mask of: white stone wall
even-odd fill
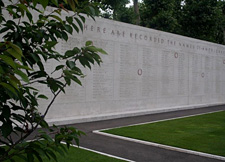
[[[71,49],[75,46],[83,46],[87,40],[92,40],[95,46],[102,47],[109,55],[102,55],[103,63],[101,67],[95,65],[91,70],[82,68],[87,76],[82,81],[84,86],[74,85],[66,89],[66,95],[63,94],[58,97],[51,109],[47,117],[48,121],[58,124],[64,124],[126,116],[173,110],[190,108],[225,103],[225,46],[155,30],[105,19],[96,18],[96,21],[88,19],[85,25],[84,32],[70,37],[68,42],[60,42],[57,48],[62,52]],[[41,111],[43,111],[48,102],[44,102],[41,106]],[[47,65],[53,67],[53,63]]]

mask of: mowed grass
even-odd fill
[[[64,156],[62,156],[58,154],[57,155],[58,162],[126,162],[122,160],[121,160],[106,156],[90,151],[85,150],[80,148],[73,147],[71,146],[68,151],[68,152],[69,153]],[[48,158],[44,158],[43,161],[46,162],[56,162],[53,160],[49,160]],[[18,158],[14,158],[15,161],[18,162],[23,162],[22,160]],[[39,162],[36,158],[35,162]],[[9,162],[8,160],[7,162]]]
[[[104,132],[108,133],[137,139],[167,145],[182,148],[201,152],[208,153],[216,155],[225,156],[225,111],[221,111],[223,112],[219,112],[189,117],[178,119],[170,120],[159,122],[141,125],[131,126],[103,131]]]

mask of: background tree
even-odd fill
[[[175,0],[162,0],[158,1],[152,0],[144,0],[144,7],[142,7],[141,16],[141,25],[147,27],[148,27],[159,30],[170,32],[175,32],[177,27],[178,23],[177,19],[175,15]]]
[[[22,160],[30,162],[34,161],[34,156],[41,162],[44,155],[50,159],[57,160],[55,154],[57,152],[64,156],[64,146],[60,143],[62,140],[66,142],[68,148],[74,140],[79,145],[79,136],[84,133],[72,127],[65,127],[59,128],[54,125],[54,129],[50,128],[45,120],[45,118],[54,101],[60,93],[65,93],[65,87],[70,86],[73,81],[81,85],[79,78],[84,76],[82,72],[76,63],[80,62],[82,66],[90,68],[93,63],[101,64],[101,59],[97,53],[106,53],[101,49],[93,46],[91,41],[87,41],[83,48],[75,47],[63,53],[56,51],[55,47],[59,40],[64,41],[68,41],[68,36],[76,32],[83,31],[83,24],[86,18],[79,13],[85,13],[86,15],[94,18],[95,12],[95,7],[87,1],[78,2],[77,0],[64,0],[65,5],[73,11],[74,15],[66,9],[64,5],[54,0],[49,1],[45,0],[24,0],[19,1],[0,1],[0,32],[3,37],[0,43],[0,143],[5,144],[5,147],[0,147],[0,162],[9,159],[13,162],[13,157],[16,156]],[[46,108],[43,114],[39,114],[39,100],[49,98],[49,104]],[[46,96],[40,92],[34,85],[44,86],[50,90],[52,94],[51,96]],[[52,69],[45,69],[45,62],[58,62],[58,65]],[[33,141],[25,142],[38,127],[46,128],[34,133],[35,137]],[[50,13],[46,11],[46,7],[52,4],[56,6]],[[62,11],[69,14],[65,18],[61,18]],[[7,15],[9,15],[10,19],[6,19]],[[33,14],[37,15],[34,20]],[[52,135],[53,139],[49,136]]]
[[[107,15],[110,15],[110,12],[112,12],[112,17],[114,20],[118,20],[118,13],[124,9],[127,3],[128,5],[129,1],[130,0],[94,0],[92,1],[100,3],[100,7],[103,11],[107,13]]]
[[[133,6],[129,6],[131,7],[125,7],[122,9],[118,11],[118,21],[124,22],[126,23],[135,24],[135,15]]]
[[[144,0],[140,8],[141,22],[141,26],[149,27],[155,29],[169,32],[183,35],[204,40],[210,41],[218,43],[224,43],[223,39],[224,23],[225,19],[224,18],[224,1],[220,0],[219,1],[215,0],[195,1],[197,0],[164,0],[160,1],[150,0]]]
[[[222,15],[221,13],[220,18],[218,18],[220,21],[220,25],[218,33],[218,37],[217,39],[216,42],[225,44],[225,2],[224,0],[220,0],[218,1],[219,5],[219,6],[222,10]],[[222,30],[223,34],[221,34],[221,32]],[[218,40],[219,38],[219,41],[217,41]]]
[[[135,24],[138,25],[140,24],[140,18],[139,7],[138,0],[133,0],[134,5],[132,6],[134,6],[135,20]]]
[[[215,0],[206,0],[202,1],[190,0],[186,0],[182,10],[182,19],[180,19],[180,23],[182,27],[182,34],[187,36],[205,40],[221,43],[223,42],[222,37],[222,27],[224,23],[224,19],[222,16],[222,9],[219,1]]]
[[[222,0],[207,0],[203,1],[189,0],[162,0],[158,1],[154,0],[144,0],[138,4],[138,0],[133,0],[134,5],[129,7],[125,7],[129,0],[116,1],[108,0],[93,0],[96,1],[101,2],[101,8],[105,11],[103,17],[109,18],[113,17],[114,20],[135,24],[140,24],[142,26],[164,31],[182,35],[186,36],[219,43],[225,43],[225,6],[225,2]],[[113,16],[111,16],[110,11],[113,11]],[[138,20],[140,15],[140,21]],[[134,9],[132,12],[132,7]]]

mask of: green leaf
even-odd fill
[[[12,58],[8,56],[4,55],[0,55],[0,59],[2,59],[5,63],[9,65],[15,69],[16,69],[16,66]]]
[[[69,25],[65,25],[65,28],[68,33],[72,34],[73,30],[73,28]]]
[[[98,51],[103,54],[107,54],[107,52],[100,48],[98,48]]]
[[[53,140],[50,136],[45,133],[43,134],[41,134],[40,137],[44,139],[48,142],[53,142]],[[47,127],[47,122],[45,122],[46,124]]]
[[[68,57],[74,56],[74,52],[72,50],[68,50],[67,52],[66,50],[65,56]]]
[[[48,41],[44,42],[46,43],[44,46],[44,48],[51,48],[55,46],[58,42],[56,41]]]
[[[17,92],[16,91],[11,85],[1,82],[0,85],[1,85],[6,89],[13,93],[13,94],[17,96]]]
[[[73,70],[71,70],[72,73],[78,75],[83,75],[82,71],[77,67],[74,67]]]
[[[73,23],[72,25],[74,29],[75,29],[78,34],[79,32],[79,28],[77,27],[78,26]]]
[[[29,82],[28,76],[23,72],[19,70],[15,70],[15,73],[21,77],[24,82]]]
[[[44,9],[47,7],[48,3],[49,0],[38,0],[38,2],[42,5]]]
[[[59,89],[59,87],[56,83],[56,80],[52,79],[54,78],[50,78],[46,81],[48,82],[48,86],[51,87],[49,88],[55,92]]]
[[[90,46],[86,47],[86,49],[92,52],[98,52],[98,48],[97,48],[94,46]]]
[[[78,146],[80,145],[79,139],[78,138],[74,138],[75,141]]]
[[[64,65],[58,65],[55,69],[55,71],[57,71],[64,68]]]
[[[26,11],[26,13],[30,13],[30,12],[24,4],[20,3],[21,4],[17,4],[17,5],[20,9],[23,14],[24,17],[24,11]]]
[[[49,128],[49,127],[48,123],[44,120],[43,119],[40,123],[40,126],[43,128]],[[42,134],[41,137],[49,141],[53,141],[52,140],[48,135],[44,134]]]
[[[72,10],[75,11],[75,7],[76,9],[75,5],[74,0],[67,0],[68,3]]]
[[[21,86],[21,82],[13,75],[11,75],[10,74],[9,79],[7,79],[12,86],[18,90],[18,85]]]
[[[4,33],[8,30],[11,29],[7,26],[5,27],[0,30],[0,34],[3,33]]]
[[[73,52],[76,54],[80,53],[81,51],[78,47],[74,47],[76,48],[73,48]]]
[[[88,7],[90,11],[92,16],[95,16],[95,10],[92,6],[88,6]]]
[[[58,0],[51,0],[51,1],[54,5],[58,6]]]
[[[74,18],[78,24],[81,30],[82,32],[83,30],[83,24],[82,23],[78,18],[74,17]]]
[[[67,15],[66,20],[69,24],[72,24],[73,23],[73,19],[70,15],[69,18]]]
[[[30,22],[33,22],[33,17],[31,13],[30,12],[26,12],[26,14]]]
[[[93,64],[94,64],[94,58],[92,57],[93,56],[87,53],[84,54],[84,55],[87,59],[87,60]]]
[[[85,48],[88,50],[94,52],[99,52],[103,54],[107,54],[107,52],[100,48],[98,48],[94,46],[89,46]]]
[[[81,57],[80,56],[79,60],[81,64],[85,67],[88,66],[90,70],[91,68],[90,64],[85,58]]]
[[[43,162],[43,161],[40,155],[37,151],[33,150],[34,155],[35,155],[39,162]]]
[[[68,40],[68,36],[66,32],[62,32],[61,35],[62,33],[62,37],[66,42]]]
[[[71,84],[71,78],[69,77],[64,77],[64,78],[66,82],[70,87]]]
[[[5,138],[10,135],[13,130],[12,129],[12,122],[10,121],[6,122],[5,121],[1,127],[1,130],[3,135]]]
[[[55,142],[56,144],[60,144],[61,140],[62,141],[64,137],[65,136],[61,134],[63,133],[59,134],[56,134],[55,137]]]
[[[84,24],[85,22],[85,17],[81,15],[78,15],[82,21]]]
[[[45,151],[56,161],[57,162],[58,162],[57,158],[54,152],[49,149]]]
[[[102,62],[101,57],[97,54],[92,54],[92,56],[98,64],[99,66],[101,62]]]
[[[63,23],[62,19],[58,16],[54,15],[49,15],[49,17],[51,17],[57,20],[61,23]]]
[[[76,66],[75,65],[74,61],[67,61],[66,64],[70,69],[72,69]]]
[[[4,72],[3,68],[0,66],[0,73],[3,74]]]
[[[32,69],[27,66],[24,66],[17,63],[15,63],[18,69],[19,68],[31,71],[34,71]]]
[[[40,58],[37,54],[30,53],[30,55],[34,60],[36,63],[40,62],[41,59]]]
[[[22,62],[22,59],[20,55],[18,55],[18,53],[13,49],[7,49],[7,51],[5,52],[7,52],[12,56],[17,59],[21,62]]]
[[[39,95],[38,98],[46,99],[47,101],[48,97],[44,95],[43,95]]]
[[[72,74],[71,79],[77,83],[81,86],[82,86],[82,84],[80,80],[75,76],[73,76]]]
[[[87,41],[85,44],[85,46],[88,46],[93,45],[93,42],[91,41]]]
[[[29,161],[28,160],[26,157],[26,156],[18,154],[17,156],[16,154],[16,156],[25,161]]]
[[[29,153],[27,153],[27,156],[28,162],[34,162],[34,158],[33,154]]]
[[[10,118],[11,114],[10,108],[8,106],[4,106],[3,109],[2,114],[4,118],[8,120]]]
[[[74,56],[79,53],[80,53],[80,49],[76,47],[72,50],[70,50],[66,51],[65,55],[66,57],[70,57]]]
[[[65,153],[61,150],[63,149],[61,149],[57,147],[56,147],[53,149],[61,155],[61,156],[65,156]]]
[[[0,150],[0,155],[1,155],[5,154],[6,151],[1,145]]]
[[[21,9],[26,11],[29,12],[29,11],[25,5],[21,3],[16,5],[21,8]]]

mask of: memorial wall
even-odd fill
[[[106,119],[118,117],[144,114],[205,106],[220,104],[225,104],[225,46],[160,31],[100,18],[96,18],[96,22],[87,18],[83,33],[72,35],[67,42],[58,42],[57,50],[63,52],[71,49],[76,46],[83,47],[86,41],[92,40],[95,46],[100,47],[107,51],[108,55],[102,55],[103,64],[100,67],[95,64],[91,70],[82,68],[86,76],[82,79],[83,87],[75,84],[66,89],[66,94],[61,94],[57,99],[51,109],[47,117],[47,121],[59,124],[66,124],[71,123]],[[47,66],[53,67],[55,63],[49,63]],[[48,102],[42,102],[42,107],[46,106]]]

